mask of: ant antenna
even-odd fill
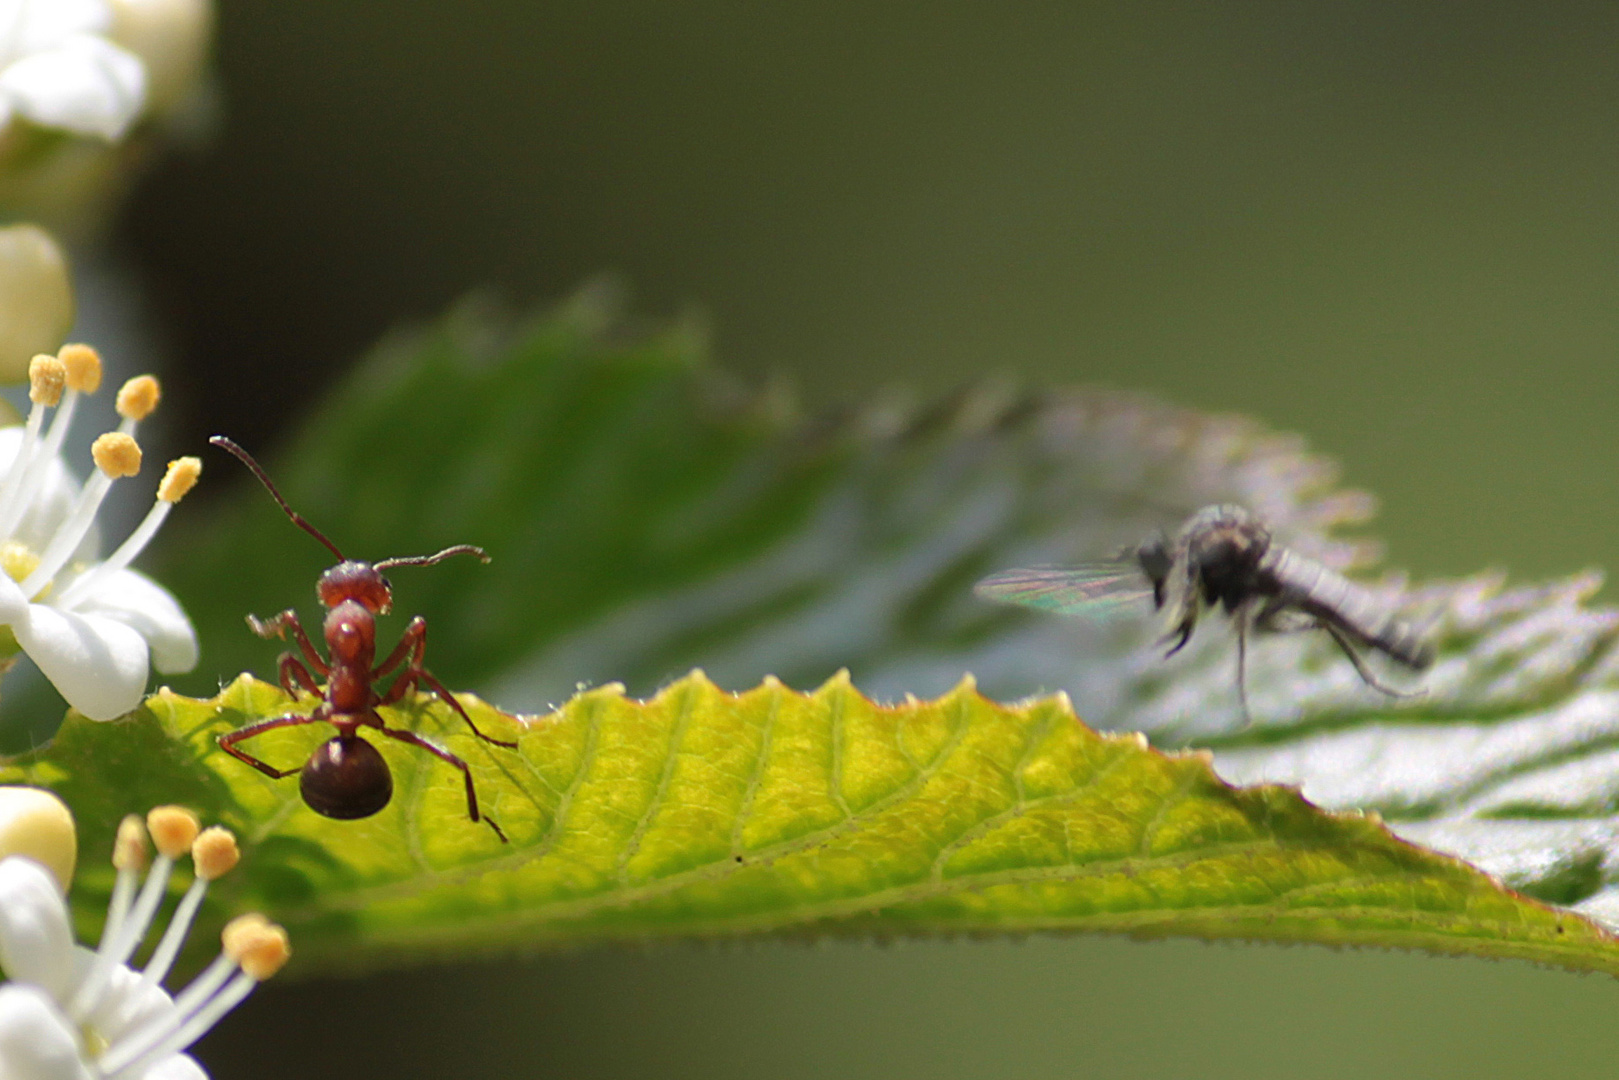
[[[396,566],[431,566],[449,557],[460,554],[473,554],[482,562],[488,564],[491,560],[482,548],[468,544],[460,544],[449,547],[429,556],[397,557],[386,559],[373,564],[374,568],[379,570]]]
[[[230,453],[248,467],[266,488],[281,508],[295,524],[310,534],[331,551],[340,562],[346,561],[340,550],[322,533],[289,506],[263,469],[250,454],[232,440],[222,435],[215,435],[208,441]]]

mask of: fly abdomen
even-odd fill
[[[1261,562],[1260,571],[1273,577],[1279,597],[1323,623],[1330,623],[1368,647],[1376,649],[1396,661],[1416,670],[1426,669],[1434,660],[1434,648],[1411,624],[1395,615],[1386,599],[1313,560],[1274,546]]]

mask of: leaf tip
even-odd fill
[[[850,673],[847,668],[841,668],[831,676],[815,691],[817,695],[831,691],[846,692],[854,689]]]

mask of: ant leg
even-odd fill
[[[496,739],[481,731],[464,708],[443,684],[422,666],[425,649],[426,621],[418,615],[408,625],[399,644],[388,658],[372,672],[373,679],[385,674],[400,663],[406,655],[410,656],[409,666],[390,687],[380,700],[378,705],[390,705],[398,701],[411,689],[424,682],[442,700],[463,718],[476,736],[482,740],[509,749],[517,749],[517,742]]]
[[[480,815],[473,778],[469,767],[464,760],[448,750],[425,738],[407,730],[384,727],[379,722],[377,728],[383,735],[427,751],[446,763],[460,770],[464,777],[469,817],[475,823],[481,820],[488,824],[503,843],[509,843],[507,836],[491,817]]]
[[[301,661],[291,652],[281,654],[278,664],[280,686],[289,696],[296,697],[299,686],[314,696],[320,696],[320,691],[315,678]]]
[[[222,750],[272,779],[279,779],[301,772],[301,767],[287,770],[278,769],[236,747],[236,743],[274,729],[317,722],[319,718],[314,715],[289,714],[245,726],[219,736],[216,741]]]
[[[251,614],[247,616],[247,623],[255,634],[266,639],[274,638],[283,639],[285,631],[290,630],[300,650],[313,668],[323,676],[331,674],[329,666],[314,647],[304,630],[294,610],[288,609],[267,620],[262,620]]]
[[[426,623],[424,617],[416,616],[407,625],[398,643],[390,655],[372,670],[371,677],[373,681],[386,675],[400,665],[408,655],[414,653],[412,658],[414,666],[420,666],[425,650]]]
[[[500,740],[486,734],[477,727],[465,709],[444,685],[425,669],[418,668],[414,670],[416,678],[427,683],[436,695],[452,707],[467,723],[477,737],[486,742],[506,748],[516,750],[519,744],[515,741]]]
[[[1367,685],[1390,697],[1401,699],[1407,699],[1423,696],[1423,691],[1402,691],[1389,687],[1378,680],[1355,649],[1350,639],[1339,627],[1330,622],[1323,621],[1321,625],[1332,637],[1353,665],[1358,674]]]

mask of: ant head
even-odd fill
[[[208,441],[234,455],[257,477],[289,519],[325,546],[339,560],[339,564],[326,571],[317,583],[317,591],[322,603],[329,608],[351,598],[375,614],[385,614],[391,609],[391,587],[379,571],[390,566],[431,566],[451,556],[470,553],[486,564],[490,559],[481,548],[468,544],[454,545],[431,555],[388,558],[373,565],[347,560],[334,543],[290,507],[258,462],[246,451],[226,436],[215,435]]]
[[[354,600],[374,614],[387,614],[391,608],[391,588],[386,578],[371,564],[349,560],[331,567],[322,574],[317,583],[317,594],[324,607],[332,608],[346,600]]]
[[[393,787],[390,771],[383,756],[368,742],[354,735],[338,735],[324,743],[309,757],[300,774],[300,790],[305,803],[317,813],[333,819],[346,820],[368,817],[383,809],[390,801]]]

